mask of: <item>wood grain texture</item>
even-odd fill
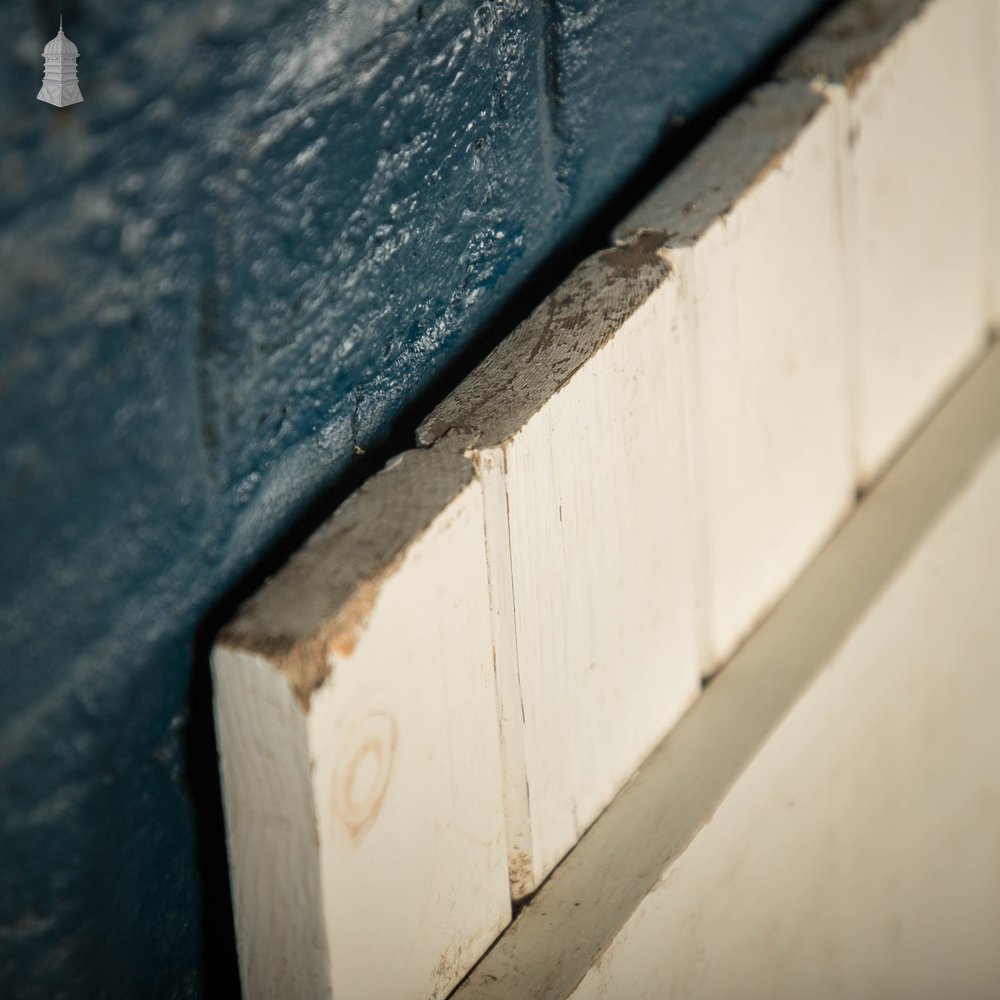
[[[318,999],[332,996],[327,941],[324,929],[314,800],[305,727],[299,704],[285,678],[265,658],[239,650],[218,648],[214,655],[216,726],[220,755],[235,923],[243,988],[246,997],[298,996]]]
[[[824,99],[803,83],[766,85],[753,92],[615,232],[619,240],[633,239],[636,233],[660,234],[692,310],[684,360],[695,454],[694,477],[704,519],[700,557],[705,567],[709,673],[723,663],[828,537],[853,498],[843,246],[839,213],[837,128]]]
[[[857,983],[875,983],[874,994],[933,996],[950,991],[939,979],[954,974],[956,983],[994,983],[998,862],[994,831],[1000,808],[994,710],[994,662],[1000,639],[993,606],[999,558],[982,558],[978,537],[1000,554],[995,512],[1000,488],[1000,355],[995,349],[917,437],[781,602],[545,884],[455,995],[455,1000],[552,1000],[572,996],[743,995],[759,970],[762,995],[834,995],[830,982],[839,971],[855,996],[869,992]],[[803,944],[805,955],[821,964],[803,971],[802,989],[786,990],[800,933],[822,918],[826,951]],[[655,895],[674,900],[672,875],[691,854],[699,866],[670,922],[659,923]],[[794,775],[811,820],[794,820],[781,784]],[[837,897],[812,892],[830,862],[845,883]],[[908,911],[918,932],[902,953],[893,913]],[[924,972],[937,990],[878,989]],[[771,943],[770,962],[762,971],[753,953]],[[818,811],[834,811],[831,828],[814,822]],[[945,935],[945,944],[926,935],[932,924]],[[935,955],[947,955],[948,962],[929,969]],[[955,595],[942,591],[941,580],[953,581]],[[875,826],[861,829],[869,806]],[[956,843],[970,850],[968,858],[955,856]],[[880,822],[893,834],[883,841]]]
[[[997,53],[989,47],[994,4],[976,0],[932,0],[903,2],[856,0],[835,13],[782,67],[781,76],[809,80],[829,98],[839,122],[844,232],[848,266],[849,327],[852,335],[852,383],[858,480],[865,486],[874,478],[979,350],[990,318],[989,208],[994,180],[990,174],[990,125],[994,103],[989,84]]]
[[[632,245],[600,254],[583,264],[422,426],[419,438],[427,444],[442,437],[474,458],[486,493],[487,536],[505,764],[506,810],[512,886],[515,899],[532,892],[699,692],[686,417],[681,374],[682,313],[669,267],[658,253],[658,238],[641,237]]]
[[[406,453],[369,481],[243,609],[218,642],[212,658],[243,987],[249,997],[434,998],[445,995],[481,955],[510,918],[499,739],[489,612],[482,492],[467,458],[436,449]]]
[[[741,996],[786,998],[852,996],[913,997],[984,997],[1000,995],[1000,957],[996,945],[1000,916],[1000,737],[995,710],[1000,700],[1000,621],[995,610],[1000,582],[1000,453],[996,439],[984,465],[976,469],[818,675],[684,852],[671,864],[571,996],[576,1000]]]

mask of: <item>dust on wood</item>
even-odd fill
[[[534,869],[531,856],[525,851],[521,850],[510,851],[508,858],[509,876],[512,898],[516,901],[524,900],[533,889],[535,884]]]
[[[235,619],[219,634],[218,644],[262,656],[285,676],[304,713],[308,712],[311,695],[329,678],[332,660],[349,660],[371,614],[385,579],[393,574],[409,548],[473,479],[473,463],[450,448],[411,451],[396,459],[354,493],[265,586],[241,607]]]
[[[671,274],[671,264],[660,251],[663,241],[661,234],[638,234],[633,242],[598,253],[578,266],[565,282],[505,339],[458,389],[436,409],[418,430],[418,442],[426,447],[437,442],[464,448],[496,447],[512,437],[607,342]]]
[[[624,249],[641,236],[653,237],[658,234],[665,249],[674,250],[693,246],[713,226],[726,219],[749,193],[783,166],[784,161],[809,123],[826,104],[826,98],[802,85],[785,83],[764,84],[755,91],[752,99],[744,102],[718,124],[710,135],[617,229],[614,237]]]
[[[448,990],[463,978],[467,973],[471,964],[467,948],[459,947],[452,947],[442,954],[435,965],[432,975],[433,987],[430,992],[430,996],[437,996]]]
[[[855,0],[834,11],[808,40],[795,50],[779,71],[779,77],[786,79],[818,79],[842,86],[852,95],[866,78],[886,49],[905,28],[922,14],[929,0]]]

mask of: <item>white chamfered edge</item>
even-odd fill
[[[835,104],[841,132],[844,227],[847,253],[858,476],[863,485],[875,477],[980,349],[990,320],[996,279],[988,265],[995,257],[990,221],[997,175],[990,170],[991,130],[995,128],[996,94],[990,87],[996,64],[995,4],[981,0],[866,0],[842,6],[790,57],[780,71],[784,77],[809,80]]]
[[[692,518],[681,351],[686,329],[676,283],[655,238],[642,237],[629,246],[609,250],[586,261],[426,420],[417,435],[425,445],[441,439],[474,458],[485,492],[487,540],[505,772],[506,812],[513,896],[529,895],[607,804],[700,690],[695,609]]]
[[[435,998],[448,994],[511,919],[481,490],[469,460],[448,450],[407,452],[362,487],[244,607],[217,640],[213,655],[220,754],[241,973],[246,997]]]
[[[456,993],[453,1000],[488,1000],[692,997],[1000,996],[1000,854],[1000,730],[997,726],[1000,564],[1000,354],[996,348],[918,434],[780,603],[543,886]]]
[[[853,502],[853,487],[844,262],[839,210],[837,126],[824,98],[803,82],[761,86],[713,130],[692,153],[617,229],[616,240],[633,240],[638,232],[660,233],[678,275],[681,295],[690,301],[690,328],[685,339],[685,377],[689,385],[696,494],[704,516],[700,533],[709,641],[705,670],[712,671],[727,658],[828,537]]]

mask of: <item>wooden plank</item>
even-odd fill
[[[993,101],[988,84],[996,54],[984,40],[991,38],[992,4],[977,0],[857,0],[841,8],[792,55],[780,72],[787,78],[807,79],[830,98],[839,121],[844,232],[847,249],[856,463],[863,485],[874,478],[979,350],[989,318],[988,231],[990,194],[989,135]]]
[[[444,439],[473,457],[486,493],[486,525],[505,764],[506,811],[513,895],[518,898],[532,892],[699,692],[686,418],[680,362],[683,316],[669,266],[658,253],[658,239],[641,238],[631,245],[602,253],[584,263],[421,427],[418,438],[425,444]]]
[[[704,562],[710,650],[705,667],[711,672],[728,657],[828,537],[853,501],[844,266],[839,214],[837,128],[824,99],[803,83],[759,87],[617,228],[616,239],[629,241],[639,232],[660,233],[693,312],[685,357],[694,431],[695,479],[705,523],[700,558]]]
[[[241,973],[247,997],[426,998],[446,995],[510,919],[496,702],[494,687],[481,491],[468,459],[434,449],[407,453],[362,487],[263,589],[247,603],[218,639],[213,655],[217,718]]]
[[[883,973],[905,975],[887,903],[893,884],[875,879],[879,861],[892,876],[892,854],[905,854],[908,885],[898,884],[897,904],[917,922],[929,916],[956,950],[936,973],[966,983],[996,976],[995,935],[1000,868],[995,833],[1000,811],[995,710],[1000,676],[992,667],[1000,648],[1000,623],[994,609],[1000,563],[1000,531],[994,515],[1000,496],[1000,351],[994,350],[887,473],[773,612],[568,856],[456,993],[455,1000],[525,1000],[596,996],[742,995],[751,981],[763,996],[817,995],[809,976],[843,971],[835,938],[827,951],[802,943],[816,920],[829,921]],[[815,764],[829,751],[823,771],[798,773],[803,807],[822,810],[840,832],[862,818],[862,804],[896,837],[838,840],[823,823],[792,821],[788,800],[774,797],[807,747]],[[672,900],[672,873],[692,851],[704,880],[691,878],[669,928],[657,922],[652,892]],[[771,941],[770,966],[711,994],[708,988],[742,967],[725,962],[731,946],[742,958]],[[786,989],[781,969],[800,944],[821,967],[804,971],[802,989]],[[844,994],[942,996],[951,988],[884,990],[844,978]],[[904,954],[925,972],[937,952],[923,924]],[[844,881],[844,893],[833,898],[813,891],[827,861]],[[683,960],[690,979],[675,979],[660,957]],[[849,925],[854,921],[878,934],[867,946]],[[868,899],[880,906],[873,923],[864,918]],[[857,878],[848,871],[856,857],[866,861]],[[717,849],[705,852],[701,837],[716,837]],[[763,879],[750,861],[771,864]],[[835,993],[823,977],[818,996]],[[863,977],[868,968],[860,961],[851,971]],[[774,939],[772,918],[784,921]],[[735,872],[741,893],[726,878]],[[991,919],[977,926],[976,912]],[[926,614],[928,627],[913,627]]]
[[[670,996],[701,998],[745,995],[748,983],[759,996],[987,997],[1000,995],[1000,730],[995,723],[1000,696],[1000,619],[995,610],[1000,585],[1000,451],[995,444],[988,458],[917,547],[884,594],[879,595],[799,703],[779,725],[688,848],[674,861],[571,996],[576,1000],[616,997],[645,1000]]]

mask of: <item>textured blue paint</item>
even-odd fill
[[[790,36],[805,19],[823,6],[816,0],[631,0],[595,3],[590,0],[555,0],[549,7],[554,56],[550,63],[549,88],[556,96],[553,126],[559,141],[558,171],[569,187],[572,214],[591,211],[621,183],[623,173],[638,163],[666,136],[702,111],[753,69],[763,54]]]
[[[207,612],[321,490],[351,470],[357,450],[381,446],[396,419],[560,242],[603,204],[673,128],[739,81],[819,0],[507,0],[437,3],[300,0],[16,3],[0,0],[5,42],[0,65],[0,644],[0,993],[25,997],[214,996],[228,980],[204,980],[201,954],[202,916],[225,923],[226,912],[200,895],[192,788],[212,788],[214,763],[186,719],[194,633]],[[43,45],[61,10],[79,49],[84,104],[59,111],[36,102]]]

